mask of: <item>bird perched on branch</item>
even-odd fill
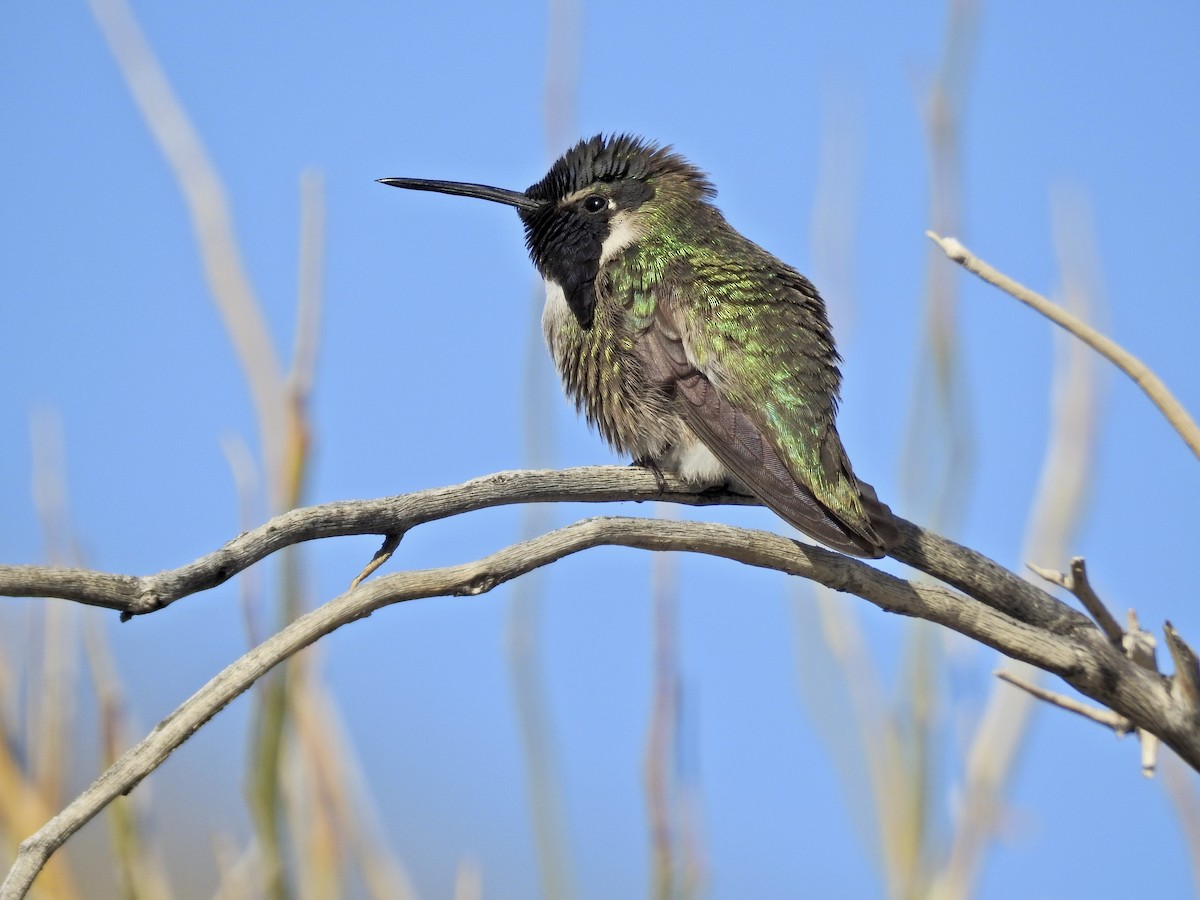
[[[481,198],[515,207],[524,226],[529,253],[547,288],[542,329],[567,393],[613,447],[656,471],[670,471],[698,487],[728,486],[750,492],[794,527],[832,548],[858,556],[880,557],[899,539],[895,521],[872,487],[856,478],[835,426],[840,384],[839,361],[822,299],[808,279],[734,230],[711,201],[716,191],[703,172],[672,151],[629,135],[596,136],[579,143],[554,163],[546,177],[523,192],[475,184],[408,178],[380,179],[391,186]]]

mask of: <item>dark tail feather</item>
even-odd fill
[[[890,508],[879,500],[872,486],[856,479],[866,520],[856,523],[857,528],[851,526],[822,504],[803,486],[795,484],[791,496],[784,498],[777,492],[756,492],[764,503],[796,528],[831,548],[851,555],[868,558],[881,558],[900,541],[900,532]]]
[[[859,480],[858,484],[863,507],[876,538],[875,545],[878,551],[874,558],[886,555],[888,551],[900,542],[901,536],[894,515],[888,506],[879,500],[873,486]]]
[[[900,535],[890,509],[878,499],[873,488],[866,483],[857,482],[866,519],[855,523],[853,527],[817,500],[805,486],[795,481],[789,481],[787,491],[780,490],[780,481],[751,481],[747,486],[767,506],[796,528],[834,550],[865,558],[879,558],[885,556],[888,549],[899,541]]]

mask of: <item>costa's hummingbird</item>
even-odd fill
[[[858,556],[880,557],[899,537],[892,515],[870,486],[856,478],[835,426],[840,384],[839,362],[822,298],[805,277],[735,231],[711,202],[716,192],[705,174],[670,149],[630,135],[596,136],[579,143],[554,163],[546,177],[523,192],[476,184],[409,178],[380,179],[395,187],[482,198],[515,207],[524,226],[528,251],[547,288],[542,329],[568,395],[616,450],[653,469],[671,471],[699,487],[727,486],[748,491],[798,529],[832,548]]]

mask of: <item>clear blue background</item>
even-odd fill
[[[520,387],[534,285],[516,215],[497,206],[384,189],[374,178],[413,174],[526,187],[550,162],[541,113],[548,15],[543,4],[208,4],[137,4],[141,23],[226,182],[247,265],[280,346],[290,347],[296,278],[299,171],[316,165],[326,177],[328,253],[311,502],[395,494],[523,465]],[[31,496],[29,418],[41,406],[58,410],[65,425],[71,513],[90,565],[140,574],[183,564],[239,530],[235,490],[218,442],[231,432],[254,438],[253,414],[229,343],[208,294],[183,201],[84,4],[6,4],[0,11],[0,347],[0,560],[36,563],[44,554]],[[730,222],[785,259],[812,273],[811,219],[823,132],[839,121],[856,133],[854,298],[827,296],[847,364],[841,429],[857,468],[902,515],[898,461],[914,377],[927,248],[929,164],[920,104],[940,58],[944,3],[634,3],[623,0],[584,8],[574,135],[627,129],[672,144],[711,174]],[[1196,256],[1200,246],[1200,7],[1193,3],[1010,3],[983,9],[963,134],[964,242],[997,266],[1044,293],[1057,285],[1049,196],[1064,184],[1090,197],[1107,296],[1106,330],[1155,369],[1193,412],[1200,409]],[[479,860],[487,897],[535,896],[537,880],[504,639],[510,589],[483,597],[407,603],[335,634],[318,649],[388,836],[425,896],[446,896],[459,858]],[[681,563],[680,643],[689,747],[701,805],[711,897],[879,896],[879,881],[849,817],[832,764],[797,695],[790,587],[783,578],[690,558]],[[646,555],[611,550],[561,562],[549,576],[540,650],[560,759],[572,857],[581,897],[640,896],[650,865],[640,763],[650,701],[651,616]],[[980,897],[1185,896],[1191,888],[1184,844],[1161,786],[1138,775],[1136,746],[1064,713],[1041,711],[1014,782],[1007,839],[987,858]],[[1074,546],[1117,611],[1133,606],[1152,629],[1167,618],[1198,642],[1196,520],[1200,465],[1133,385],[1111,377],[1087,522]],[[962,275],[962,351],[978,456],[966,519],[953,536],[1014,567],[1047,433],[1050,325],[993,289]],[[122,626],[106,617],[137,721],[146,729],[246,646],[235,583]],[[246,833],[239,795],[248,702],[240,699],[148,782],[160,801],[158,826],[203,838],[210,826]],[[391,567],[468,560],[517,538],[519,513],[498,510],[411,534]],[[336,595],[377,545],[364,538],[310,548],[315,601]],[[563,402],[552,407],[557,465],[611,461],[609,452]],[[850,597],[888,672],[905,625]],[[982,704],[993,659],[981,650],[967,696]],[[714,518],[777,528],[763,511],[721,511]],[[555,522],[597,511],[555,509]]]

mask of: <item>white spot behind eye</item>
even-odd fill
[[[614,216],[610,221],[609,232],[603,242],[599,263],[602,267],[611,259],[641,238],[641,230],[637,226],[633,215],[627,210]]]

